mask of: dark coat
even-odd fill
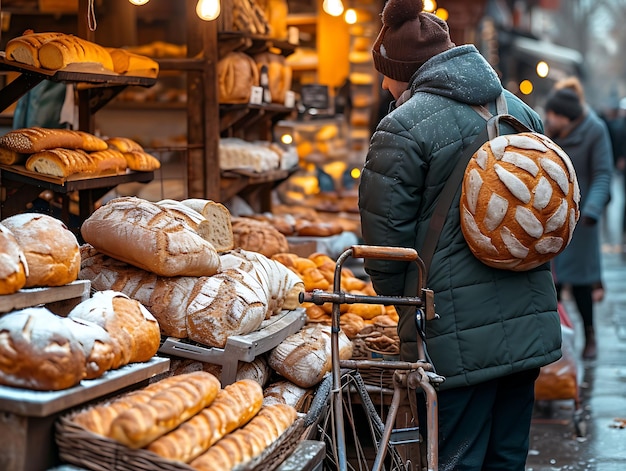
[[[419,253],[438,196],[463,150],[485,126],[485,121],[469,105],[492,104],[504,90],[495,72],[471,44],[451,49],[432,58],[415,73],[410,84],[413,96],[392,111],[382,120],[372,138],[361,179],[358,198],[365,244],[416,248]],[[436,310],[440,318],[427,323],[428,352],[438,373],[447,377],[442,389],[470,385],[553,362],[560,357],[561,332],[557,310],[556,293],[548,264],[528,272],[517,272],[494,269],[482,264],[473,256],[462,235],[459,218],[459,190],[451,207],[436,250],[428,278],[428,286],[435,291]],[[417,273],[414,264],[366,259],[365,266],[377,292],[386,295],[416,295]],[[416,331],[413,311],[399,308],[400,319],[398,329],[403,360],[417,360]],[[542,123],[537,114],[513,95],[505,92],[509,112],[533,129],[543,131]]]
[[[613,157],[610,136],[606,125],[592,110],[588,109],[582,120],[565,138],[552,138],[570,157],[576,172],[581,194],[580,211],[580,219],[574,231],[571,242],[565,250],[554,259],[553,264],[554,273],[558,282],[579,285],[589,285],[601,281],[601,258],[600,225],[596,222],[601,219],[604,210],[610,199],[610,191],[613,168]],[[597,224],[588,225],[583,222],[585,217],[593,219]]]

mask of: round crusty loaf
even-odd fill
[[[12,232],[25,255],[29,271],[25,287],[61,286],[76,281],[80,268],[80,256],[79,245],[75,235],[59,220],[48,215],[36,213],[24,213],[15,215],[3,220],[3,224]]]
[[[98,378],[111,368],[116,361],[113,342],[109,334],[101,326],[83,319],[75,318],[69,318],[71,330],[82,347],[86,360],[86,370],[85,379],[93,379]]]
[[[260,253],[270,258],[275,254],[289,251],[288,242],[285,236],[282,234],[270,224],[264,221],[260,221],[249,218],[241,217],[232,219],[232,228],[234,240],[234,247],[246,250]]]
[[[25,255],[11,231],[0,223],[0,295],[11,294],[20,290],[25,285],[28,272],[28,267]]]
[[[217,70],[219,86],[219,103],[240,103],[249,102],[252,86],[259,86],[259,74],[256,64],[252,58],[243,52],[230,52],[220,60],[217,65]]]
[[[568,156],[556,144],[546,137],[533,132],[500,136],[486,143],[472,156],[465,173],[460,204],[461,227],[467,243],[476,257],[488,266],[519,271],[531,269],[542,264],[566,248],[579,216],[580,193],[574,169]],[[527,157],[533,153],[536,160]]]
[[[85,377],[85,357],[82,346],[73,334],[68,320],[54,314],[44,307],[33,307],[9,313],[0,318],[0,384],[35,390],[60,390],[75,386]]]

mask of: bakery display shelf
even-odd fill
[[[240,50],[248,54],[253,55],[272,49],[279,49],[282,56],[289,56],[295,52],[296,45],[287,41],[260,35],[236,31],[223,31],[218,33],[218,40],[221,45],[220,50],[221,57],[228,51],[226,47],[231,50]]]
[[[289,336],[300,330],[307,320],[305,309],[299,308],[290,311],[284,311],[264,321],[258,330],[245,335],[230,336],[224,348],[209,347],[188,339],[180,339],[173,337],[164,338],[159,349],[160,353],[221,365],[222,370],[220,379],[223,387],[235,381],[238,361],[251,362],[259,355],[272,349]]]
[[[265,119],[269,119],[276,122],[289,116],[294,112],[294,108],[272,103],[264,104],[238,103],[221,103],[219,106],[220,120],[220,134],[230,129],[242,129],[253,125],[259,121]]]
[[[156,356],[146,362],[129,364],[115,370],[109,370],[100,378],[89,380],[82,380],[77,386],[63,390],[55,391],[38,391],[4,386],[0,386],[0,410],[27,417],[46,417],[56,413],[115,392],[169,370],[170,359]]]
[[[62,286],[54,287],[28,288],[24,288],[13,294],[5,295],[0,295],[0,315],[15,310],[45,304],[72,299],[74,299],[78,302],[88,299],[90,294],[90,280],[78,280]]]

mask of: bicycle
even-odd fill
[[[418,443],[426,450],[425,457],[420,454],[420,470],[423,461],[428,471],[436,471],[438,467],[438,416],[436,386],[445,380],[442,376],[437,375],[427,358],[425,331],[425,322],[436,317],[434,302],[434,293],[425,286],[425,266],[415,249],[359,245],[354,245],[338,256],[334,275],[333,292],[316,290],[300,294],[300,301],[317,304],[332,303],[331,349],[332,353],[332,385],[328,394],[331,400],[327,413],[319,425],[320,434],[327,444],[327,458],[339,471],[354,470],[365,470],[380,471],[388,467],[392,470],[410,470],[414,463],[401,452],[400,446]],[[339,360],[340,305],[354,303],[413,306],[416,310],[415,318],[418,334],[418,362],[379,360]],[[371,296],[346,293],[341,291],[341,275],[343,263],[350,257],[416,262],[418,269],[418,297]],[[374,386],[365,384],[360,371],[375,369],[392,374],[393,388],[378,389]],[[426,396],[427,442],[425,446],[421,440],[417,418],[416,393],[421,389]],[[385,420],[374,405],[371,395],[375,392],[392,396]],[[408,406],[412,416],[410,421],[417,426],[394,429],[400,407]],[[367,438],[357,432],[357,419],[362,418],[355,414],[355,399],[363,409],[370,433]],[[344,414],[349,423],[354,447],[352,461],[348,460],[346,442]],[[369,439],[374,449],[374,458],[366,452],[368,443],[363,443],[364,439]]]

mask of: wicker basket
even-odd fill
[[[179,461],[168,460],[145,449],[131,449],[113,440],[90,432],[75,424],[72,420],[74,414],[61,417],[57,422],[55,439],[59,449],[59,457],[62,462],[71,464],[87,470],[102,471],[195,471],[188,465]],[[262,454],[245,463],[235,467],[233,471],[269,471],[274,469],[295,449],[304,429],[304,418],[300,416],[279,438],[264,450]]]

